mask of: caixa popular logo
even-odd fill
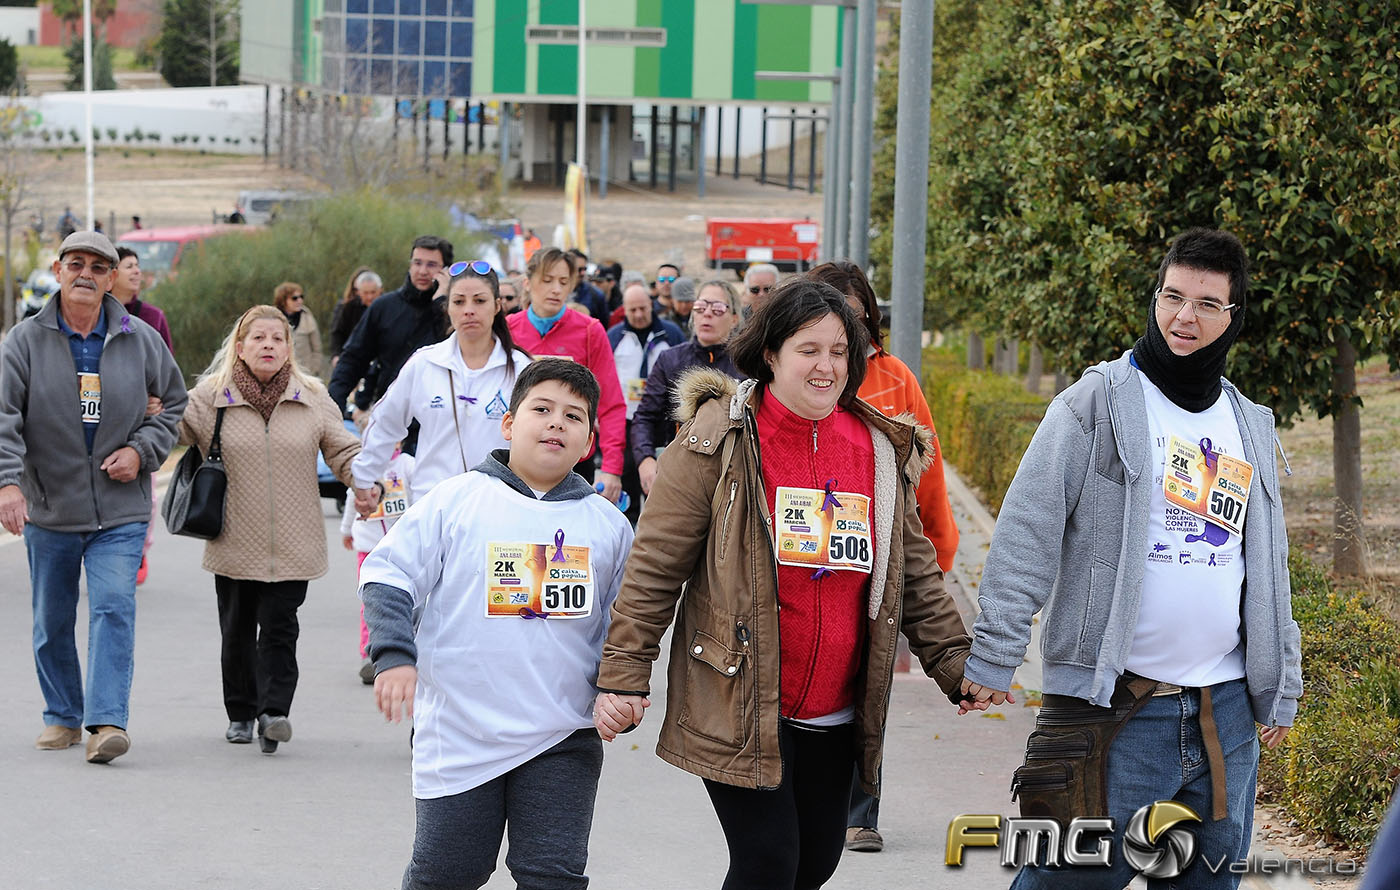
[[[999,847],[1001,864],[1006,867],[1039,866],[1107,867],[1112,865],[1114,824],[1112,818],[1076,817],[1063,827],[1058,820],[1046,818],[1005,818],[999,815],[970,814],[957,816],[949,825],[945,861],[948,866],[961,866],[965,847]],[[1146,878],[1169,879],[1182,874],[1196,857],[1196,837],[1185,825],[1203,821],[1193,809],[1175,801],[1158,801],[1138,809],[1125,828],[1121,851],[1125,862]]]

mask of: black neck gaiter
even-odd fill
[[[1243,324],[1244,305],[1233,311],[1229,326],[1215,341],[1186,356],[1179,356],[1172,352],[1158,324],[1155,300],[1149,302],[1146,334],[1135,342],[1132,354],[1137,366],[1169,400],[1186,411],[1197,413],[1207,410],[1218,400],[1229,351]]]

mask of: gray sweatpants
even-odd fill
[[[506,863],[520,890],[581,890],[589,885],[585,870],[595,800],[603,756],[601,739],[593,728],[579,730],[545,752],[505,774],[468,791],[443,798],[416,800],[416,831],[413,854],[402,883],[403,890],[475,890],[486,884],[496,867],[503,835],[509,829]]]

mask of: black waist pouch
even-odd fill
[[[1126,677],[1119,680],[1109,708],[1098,707],[1076,697],[1045,694],[1034,732],[1029,736],[1023,765],[1014,772],[1011,788],[1012,801],[1019,803],[1021,817],[1028,818],[1054,818],[1064,825],[1076,817],[1107,817],[1106,771],[1108,750],[1119,728],[1148,700],[1157,682],[1138,677]]]

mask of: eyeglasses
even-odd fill
[[[96,262],[88,264],[80,260],[75,259],[69,261],[64,265],[68,272],[73,275],[81,275],[85,270],[89,270],[95,277],[101,277],[109,274],[112,269],[112,265],[102,262]]]
[[[304,301],[304,294],[299,294],[290,295],[287,299],[290,301]]]
[[[751,286],[747,288],[751,295],[760,295],[768,293],[775,289],[775,286]]]
[[[672,283],[677,280],[677,276],[672,275],[670,276],[657,276],[657,283]]]
[[[492,272],[492,268],[489,262],[482,260],[476,260],[472,261],[462,261],[454,262],[447,270],[448,274],[454,277],[461,274],[468,269],[477,275],[484,276]]]
[[[1189,299],[1171,291],[1159,290],[1154,293],[1155,304],[1158,309],[1174,315],[1178,314],[1187,303],[1191,304],[1194,313],[1197,318],[1204,321],[1216,321],[1226,316],[1229,311],[1238,307],[1234,304],[1223,305],[1213,299]]]
[[[724,316],[730,309],[727,303],[720,301],[708,302],[697,302],[692,307],[692,312],[696,314],[709,315],[720,317]]]

